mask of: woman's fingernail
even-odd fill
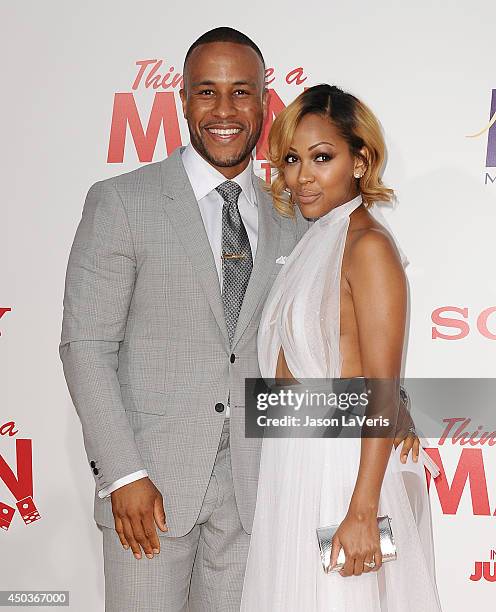
[[[138,553],[134,553],[134,555],[137,560],[141,559],[141,555]]]
[[[129,545],[125,544],[123,546],[125,550],[128,550],[129,549]]]
[[[154,548],[153,551],[155,554],[159,554],[159,549]]]

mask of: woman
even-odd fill
[[[304,92],[275,119],[269,138],[270,159],[278,174],[271,187],[277,211],[286,216],[293,216],[296,204],[305,218],[317,219],[287,259],[267,298],[259,329],[259,362],[263,378],[297,381],[306,378],[345,378],[360,377],[396,380],[400,377],[407,305],[406,281],[399,252],[388,230],[371,214],[375,201],[391,201],[394,192],[383,185],[380,176],[386,148],[376,118],[362,102],[333,86],[319,85]],[[391,438],[360,438],[328,439],[264,438],[257,501],[241,609],[245,611],[400,612],[414,611],[432,612],[441,610],[434,577],[429,509],[423,465],[438,475],[422,448],[414,485],[407,490],[398,453],[393,450]],[[323,573],[315,533],[317,526],[340,524],[333,539],[333,565],[342,546],[347,560],[341,572]],[[376,516],[391,516],[398,559],[382,564]]]

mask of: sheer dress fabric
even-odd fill
[[[243,612],[433,612],[441,611],[435,580],[431,517],[425,468],[435,477],[440,471],[422,448],[418,464],[409,457],[407,465],[399,461],[401,446],[391,451],[380,495],[379,514],[391,516],[398,559],[384,564],[378,572],[343,578],[338,573],[325,575],[321,565],[315,530],[320,526],[340,523],[346,514],[358,471],[360,452],[360,439],[264,438],[262,448],[257,500],[241,606]],[[264,306],[258,337],[259,364],[262,376],[267,379],[274,379],[279,350],[282,346],[289,370],[297,380],[313,378],[340,378],[342,361],[339,350],[340,328],[340,284],[342,260],[350,214],[362,203],[360,196],[320,217],[304,235],[282,267]],[[372,206],[371,213],[383,221]]]

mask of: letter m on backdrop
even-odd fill
[[[154,99],[147,126],[145,132],[139,113],[133,93],[115,93],[112,120],[107,160],[108,163],[123,163],[127,131],[128,126],[135,145],[136,151],[140,162],[152,162],[161,126],[163,128],[167,154],[171,154],[181,144],[181,140],[174,94],[173,92],[156,92]]]
[[[473,511],[473,515],[491,515],[482,449],[463,449],[450,486],[438,448],[426,448],[425,450],[440,468],[441,474],[434,480],[443,514],[448,515],[456,515],[466,483],[469,483]],[[427,485],[430,486],[431,476],[427,473]]]

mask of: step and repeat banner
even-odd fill
[[[397,191],[398,205],[384,212],[409,260],[410,303],[405,376],[431,378],[494,377],[496,360],[496,282],[494,276],[496,216],[496,75],[493,63],[494,48],[493,5],[489,0],[444,3],[421,0],[415,3],[369,2],[262,2],[169,3],[144,0],[137,2],[36,2],[32,0],[3,7],[2,132],[2,216],[0,250],[0,590],[69,591],[70,609],[80,612],[103,611],[103,570],[101,533],[92,519],[94,480],[88,468],[79,422],[67,391],[58,354],[66,263],[86,192],[93,182],[164,158],[189,139],[179,102],[184,53],[202,32],[221,25],[236,27],[254,39],[266,57],[270,105],[268,122],[254,157],[257,174],[269,178],[269,167],[263,155],[263,141],[276,114],[306,87],[323,82],[336,84],[360,97],[375,111],[384,129],[389,154],[383,180]],[[439,591],[445,612],[493,609],[496,593],[496,435],[481,421],[474,421],[468,412],[454,414],[449,435],[430,440],[429,454],[442,466],[441,476],[429,482]]]

